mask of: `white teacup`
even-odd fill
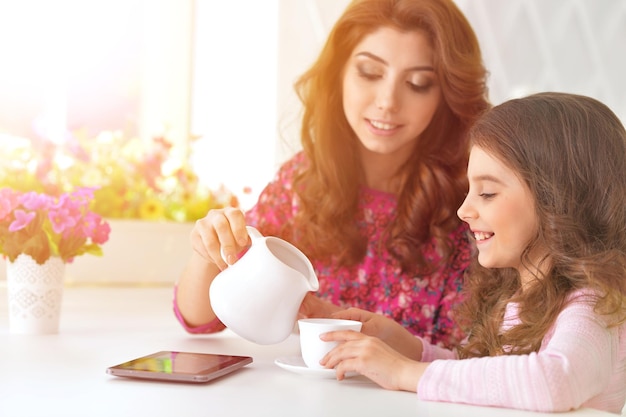
[[[312,318],[310,319],[302,319],[298,320],[300,339],[302,357],[307,367],[314,369],[322,369],[324,368],[319,362],[328,352],[338,345],[339,342],[327,342],[320,339],[320,335],[327,332],[342,330],[353,330],[359,332],[361,331],[362,323],[358,321],[341,319],[319,318]]]

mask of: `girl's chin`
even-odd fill
[[[478,261],[478,262],[482,267],[487,268],[493,268],[497,267],[491,259],[486,256],[482,255],[479,252]]]

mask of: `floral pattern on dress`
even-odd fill
[[[357,266],[341,267],[311,259],[321,286],[317,293],[319,297],[342,307],[355,307],[382,314],[395,320],[414,334],[422,337],[428,342],[445,347],[453,347],[465,337],[463,333],[455,324],[451,313],[461,300],[460,293],[464,272],[470,264],[471,248],[464,223],[449,235],[455,249],[450,261],[429,275],[425,275],[416,270],[402,273],[399,263],[384,248],[377,257],[378,244],[388,224],[394,219],[397,201],[394,195],[363,187],[356,221],[363,236],[368,238],[367,254]],[[304,166],[305,160],[301,152],[281,166],[276,176],[262,192],[256,205],[246,213],[247,224],[257,228],[264,235],[278,236],[288,241],[293,241],[293,230],[288,227],[280,233],[284,225],[290,225],[298,206],[292,187],[294,175]],[[441,259],[434,246],[434,242],[429,242],[424,249],[425,258],[434,261]]]

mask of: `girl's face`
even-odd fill
[[[534,199],[529,189],[511,169],[479,147],[473,146],[471,150],[468,167],[469,191],[465,200],[457,212],[459,218],[468,224],[474,236],[479,253],[478,260],[481,265],[488,268],[516,268],[522,277],[522,284],[529,282],[529,273],[521,269],[521,254],[538,231],[538,221],[535,211]]]
[[[439,83],[433,67],[433,52],[425,36],[421,31],[401,32],[391,28],[384,27],[368,35],[356,46],[346,64],[343,79],[343,107],[346,118],[366,152],[389,155],[396,155],[405,160],[411,152],[413,144],[429,124],[442,98]]]

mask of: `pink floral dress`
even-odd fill
[[[461,226],[449,236],[456,249],[450,262],[430,275],[422,275],[416,271],[402,272],[399,263],[385,250],[380,257],[373,254],[386,227],[395,217],[396,199],[393,195],[370,189],[362,188],[357,220],[363,236],[369,240],[367,253],[362,262],[355,266],[339,268],[311,259],[320,283],[319,297],[342,307],[356,307],[385,315],[395,320],[414,334],[422,337],[428,342],[445,347],[453,347],[465,337],[451,317],[452,308],[460,301],[459,295],[465,270],[470,264],[470,247],[465,226]],[[280,236],[279,231],[281,226],[290,220],[298,209],[298,204],[292,189],[293,178],[304,163],[303,153],[299,153],[281,167],[273,181],[263,190],[256,205],[246,213],[247,224],[256,227],[264,235],[278,236],[289,241],[291,236]],[[212,322],[198,328],[187,327],[177,311],[180,322],[193,334],[220,330],[224,327]],[[426,258],[435,261],[441,258],[431,243],[425,250]]]

